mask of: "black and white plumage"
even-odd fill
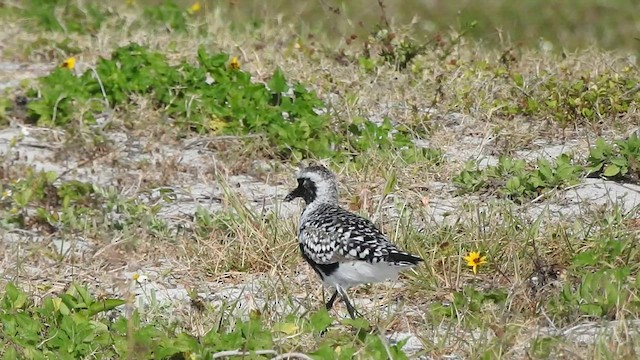
[[[353,286],[366,283],[372,283],[396,279],[401,271],[417,265],[423,259],[400,250],[370,221],[339,206],[336,176],[323,166],[312,166],[304,169],[297,175],[298,187],[286,195],[285,202],[300,197],[304,199],[306,206],[301,216],[298,228],[298,239],[302,255],[327,286],[336,289],[326,305],[327,309],[331,308],[338,294],[343,299],[352,318],[355,318],[355,310],[347,298],[346,290]]]

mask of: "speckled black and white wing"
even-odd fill
[[[355,214],[349,212],[336,205],[327,203],[321,205],[304,215],[304,220],[300,225],[298,235],[301,249],[306,257],[318,264],[329,264],[344,261],[350,261],[354,260],[365,261],[373,264],[383,262],[399,266],[409,266],[416,265],[421,259],[398,249],[393,243],[389,242],[385,235],[370,221]]]

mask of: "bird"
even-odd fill
[[[397,279],[401,271],[417,266],[423,259],[400,249],[390,241],[384,233],[369,220],[343,208],[339,204],[338,184],[335,175],[325,167],[318,164],[302,169],[297,175],[298,186],[286,195],[284,201],[289,202],[297,198],[303,198],[305,206],[300,217],[297,232],[299,246],[302,256],[320,278],[326,287],[334,289],[333,293],[325,305],[327,311],[331,310],[338,295],[345,304],[351,318],[355,320],[357,312],[347,296],[347,289],[361,284],[374,283]]]

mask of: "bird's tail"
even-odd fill
[[[397,263],[401,265],[410,266],[416,265],[423,261],[423,259],[405,252],[390,252],[388,256],[388,261]]]

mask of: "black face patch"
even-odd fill
[[[292,191],[285,197],[285,201],[290,201],[298,197],[302,197],[306,204],[310,204],[317,196],[317,190],[316,186],[314,182],[307,178],[298,178],[298,187]]]

